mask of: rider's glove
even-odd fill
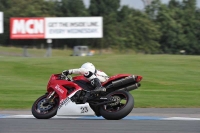
[[[64,70],[62,73],[62,75],[66,75],[65,76],[69,75],[69,70]]]

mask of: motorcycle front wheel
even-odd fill
[[[46,99],[46,98],[48,95],[46,94],[40,97],[33,103],[32,108],[32,113],[35,118],[40,119],[47,119],[51,118],[56,115],[59,104],[59,100],[58,97],[55,98],[50,101],[52,102],[45,103]]]
[[[105,105],[102,105],[100,108],[100,113],[105,119],[110,120],[118,120],[123,118],[127,116],[132,110],[134,106],[134,100],[133,96],[129,93],[125,91],[115,91],[110,93],[105,97],[111,98],[110,99],[114,102],[113,103]]]

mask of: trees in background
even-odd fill
[[[91,43],[94,47],[96,46],[102,48],[107,48],[115,44],[117,45],[118,41],[117,34],[117,29],[119,25],[119,24],[117,21],[118,10],[120,7],[120,0],[91,0],[90,3],[89,9],[88,10],[92,17],[93,16],[102,16],[103,18],[103,39],[93,39],[92,43]]]
[[[82,16],[103,16],[103,24],[104,37],[101,39],[55,39],[53,47],[62,48],[66,45],[70,47],[77,45],[88,45],[93,48],[114,48],[118,49],[122,52],[126,52],[130,50],[137,52],[148,53],[156,53],[179,54],[181,50],[185,50],[187,54],[200,54],[200,9],[196,7],[196,0],[184,0],[181,2],[178,0],[170,0],[169,4],[164,4],[159,0],[153,0],[152,4],[147,6],[144,10],[138,10],[125,6],[120,6],[120,0],[90,0],[90,4],[89,8],[86,8],[82,0],[19,0],[15,1],[11,0],[0,0],[0,11],[4,11],[4,34],[0,35],[0,43],[6,45],[18,45],[22,46],[25,44],[31,44],[36,45],[44,42],[46,40],[9,40],[9,21],[10,17],[68,17],[75,16],[73,17]]]
[[[180,53],[180,50],[185,50],[187,55],[188,54],[200,54],[199,51],[200,47],[199,34],[200,23],[199,16],[199,10],[196,6],[196,0],[183,0],[183,2],[181,2],[177,0],[170,0],[169,4],[168,5],[164,4],[161,4],[160,0],[154,0],[154,2],[146,8],[146,12],[150,17],[151,20],[154,20],[155,24],[159,26],[159,31],[161,31],[161,36],[159,40],[160,48],[160,52],[163,53],[177,54]]]
[[[4,12],[4,34],[0,35],[0,44],[10,45],[8,44],[15,45],[20,45],[24,46],[24,44],[30,44],[33,42],[37,42],[37,40],[10,40],[9,34],[10,32],[10,22],[9,22],[11,17],[43,17],[48,16],[46,17],[53,16],[57,16],[55,15],[54,2],[52,1],[34,0],[19,0],[15,1],[11,0],[0,0],[0,11]]]
[[[160,45],[158,42],[159,39],[161,34],[158,29],[158,26],[154,24],[155,23],[151,20],[149,18],[147,14],[138,10],[134,10],[127,7],[128,6],[123,6],[121,10],[118,14],[118,22],[120,26],[118,27],[119,31],[117,36],[120,40],[118,45],[122,48],[125,49],[127,48],[132,49],[137,52],[150,53],[155,53],[159,51],[159,47]]]

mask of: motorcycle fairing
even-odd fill
[[[75,95],[78,90],[77,90],[71,94],[63,100],[61,101],[57,112],[57,116],[86,116],[90,115],[95,116],[95,114],[93,110],[91,108],[88,103],[82,104],[77,104],[74,102],[72,102],[70,98]]]
[[[74,95],[75,95],[77,91],[82,90],[82,88],[75,83],[67,80],[61,80],[58,78],[59,74],[53,74],[50,78],[47,87],[47,91],[50,92],[55,91],[58,96],[59,96],[60,102],[57,112],[57,116],[70,116],[91,115],[95,115],[94,111],[91,109],[88,103],[82,104],[77,104],[74,102],[72,102],[70,98]],[[69,93],[69,89],[68,91],[64,86],[70,87],[75,89],[73,91]],[[80,80],[85,78],[84,77],[78,76],[77,76],[76,80]],[[84,81],[86,81],[85,79]]]

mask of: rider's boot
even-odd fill
[[[100,80],[97,78],[95,78],[91,80],[91,84],[96,88],[92,91],[101,92],[103,91],[104,93],[106,90],[106,88],[102,86]]]

